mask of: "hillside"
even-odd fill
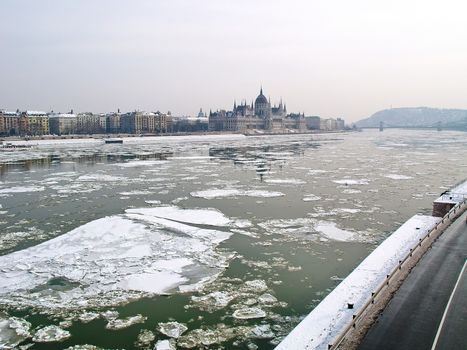
[[[393,126],[402,127],[436,127],[439,121],[442,128],[452,129],[467,130],[467,110],[455,109],[440,109],[424,107],[420,107],[416,108],[396,108],[379,111],[368,118],[360,120],[356,123],[357,127],[379,127],[381,121],[387,127]]]

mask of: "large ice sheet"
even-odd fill
[[[0,303],[31,306],[42,308],[69,308],[118,304],[145,293],[159,294],[172,292],[178,290],[190,290],[190,286],[201,287],[225,268],[228,258],[215,250],[216,245],[230,237],[230,232],[196,227],[191,224],[208,224],[216,226],[226,225],[230,220],[217,210],[203,209],[193,209],[185,210],[175,207],[129,209],[125,214],[102,218],[88,223],[60,236],[35,246],[0,257]]]
[[[186,223],[220,226],[225,226],[230,223],[230,219],[228,218],[222,213],[216,209],[183,209],[173,206],[169,206],[165,207],[148,208],[134,209],[128,209],[126,213],[135,213],[152,216],[178,221]]]

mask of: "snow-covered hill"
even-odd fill
[[[424,107],[418,107],[416,108],[395,108],[378,111],[368,118],[360,120],[355,124],[359,127],[378,127],[382,121],[385,126],[416,127],[436,127],[439,122],[441,123],[441,127],[447,128],[467,130],[467,110],[455,109],[440,109]]]

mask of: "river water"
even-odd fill
[[[431,214],[432,200],[467,176],[467,138],[465,133],[444,131],[386,130],[338,134],[245,137],[236,135],[125,139],[124,144],[104,144],[100,141],[44,142],[33,148],[0,153],[0,327],[0,343],[30,345],[32,349],[88,348],[84,344],[106,349],[153,349],[156,343],[160,349],[167,345],[179,348],[271,349],[384,239],[406,220],[417,213]]]

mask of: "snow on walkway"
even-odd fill
[[[276,348],[277,350],[314,349],[327,349],[332,340],[352,321],[352,316],[364,305],[371,295],[392,271],[396,268],[398,264],[418,242],[422,238],[442,219],[430,216],[415,215],[406,222],[380,245],[312,311]],[[354,309],[347,309],[347,303],[354,304]]]

